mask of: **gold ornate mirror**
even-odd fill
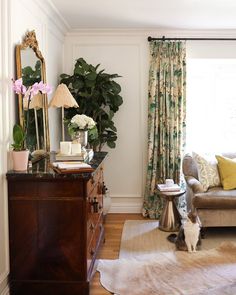
[[[49,131],[48,118],[48,103],[47,94],[39,94],[33,97],[33,100],[31,101],[29,109],[27,111],[26,103],[22,99],[22,95],[18,93],[19,97],[18,101],[19,111],[19,120],[22,127],[24,126],[27,113],[29,111],[29,126],[28,133],[26,141],[27,148],[32,152],[36,154],[42,154],[50,151]],[[23,84],[27,87],[32,86],[36,82],[44,81],[42,82],[46,84],[46,78],[45,61],[38,46],[38,42],[34,31],[29,31],[31,32],[27,32],[23,40],[22,44],[16,46],[16,61],[17,79],[22,78]]]

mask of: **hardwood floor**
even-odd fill
[[[105,218],[105,224],[104,222],[105,232],[105,242],[102,246],[99,253],[98,258],[105,259],[117,259],[119,254],[120,244],[122,231],[125,220],[141,220],[145,218],[140,214],[108,214]],[[90,295],[107,295],[112,293],[105,290],[101,285],[99,279],[99,274],[97,271],[94,276],[93,280],[90,286]]]

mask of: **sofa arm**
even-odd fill
[[[197,179],[192,176],[185,176],[185,179],[187,184],[194,194],[199,193],[205,192],[204,191],[204,190],[201,184]]]

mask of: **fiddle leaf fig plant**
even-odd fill
[[[70,119],[77,114],[84,114],[92,118],[97,123],[98,137],[89,137],[89,144],[95,149],[101,151],[102,147],[106,144],[111,148],[115,148],[117,137],[117,129],[113,121],[114,115],[119,109],[123,101],[122,97],[120,96],[121,88],[119,84],[114,79],[121,77],[117,74],[110,74],[103,72],[106,70],[98,70],[100,64],[94,66],[86,62],[83,58],[78,58],[75,64],[73,75],[63,74],[62,73],[60,82],[66,84],[79,106],[79,108],[70,108],[66,110],[66,119]]]

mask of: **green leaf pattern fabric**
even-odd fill
[[[152,218],[159,218],[162,208],[162,201],[157,193],[156,187],[157,183],[164,183],[166,178],[172,178],[176,183],[180,183],[181,165],[181,161],[185,144],[186,108],[186,50],[184,42],[151,41],[150,44],[150,53],[151,57],[150,62],[148,104],[148,161],[144,201],[143,206],[143,215]]]

